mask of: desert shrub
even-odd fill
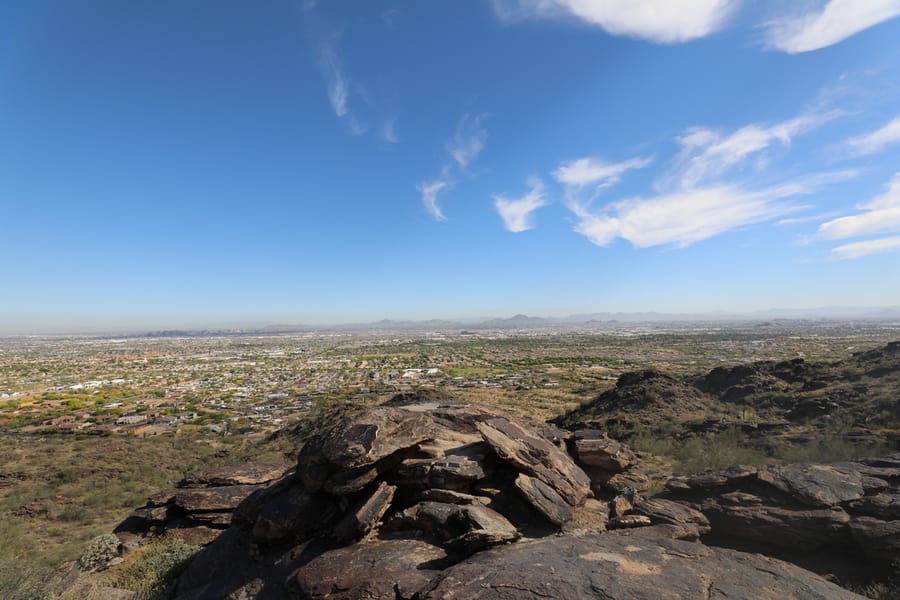
[[[84,505],[78,504],[71,505],[59,511],[56,518],[62,521],[81,521],[87,516],[88,512]]]
[[[128,555],[126,562],[119,566],[115,580],[115,586],[136,592],[141,600],[163,600],[171,597],[175,581],[177,577],[201,547],[189,544],[180,538],[164,537],[142,546]]]
[[[687,474],[735,465],[756,465],[773,461],[765,452],[746,445],[747,439],[739,430],[734,429],[680,440],[669,436],[661,437],[648,433],[641,434],[632,439],[631,446],[637,450],[671,458],[675,461],[675,471],[679,474]]]
[[[897,450],[886,440],[877,441],[857,442],[835,436],[827,436],[807,444],[799,444],[780,446],[775,451],[775,457],[786,462],[831,462],[889,455]]]
[[[113,534],[103,534],[92,539],[83,550],[77,561],[78,566],[82,571],[90,570],[105,564],[118,555],[120,543],[119,539]]]

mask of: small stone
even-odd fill
[[[642,515],[631,514],[612,518],[609,522],[608,527],[611,529],[643,527],[651,525],[651,521],[649,517]]]

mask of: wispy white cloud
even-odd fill
[[[679,191],[648,198],[634,198],[610,204],[598,211],[581,209],[575,230],[599,246],[607,246],[619,237],[639,248],[666,245],[683,247],[741,227],[773,220],[797,211],[800,207],[789,202],[789,198],[813,193],[825,185],[854,176],[852,171],[817,174],[761,189],[751,189],[738,184],[724,184]]]
[[[886,191],[869,202],[856,206],[863,212],[830,220],[820,225],[817,233],[820,238],[832,240],[836,240],[890,233],[900,233],[900,172],[898,172],[887,186]]]
[[[900,250],[900,236],[884,238],[844,244],[836,247],[831,250],[832,259],[841,260],[855,259],[870,255],[883,253]]]
[[[396,118],[388,118],[383,122],[382,131],[382,136],[384,140],[390,143],[399,143],[399,138],[396,132]]]
[[[329,36],[321,43],[318,49],[318,62],[326,84],[326,90],[329,102],[336,116],[340,118],[348,133],[352,135],[363,135],[369,127],[352,112],[349,105],[351,90],[362,92],[362,87],[354,83],[344,70],[338,51],[338,47],[341,35],[337,33]]]
[[[466,113],[460,120],[453,139],[447,145],[447,151],[453,160],[444,165],[440,177],[432,181],[420,183],[417,187],[421,194],[423,203],[430,214],[438,221],[443,221],[447,219],[438,202],[438,195],[454,185],[452,174],[455,170],[458,174],[467,175],[467,167],[481,154],[487,139],[487,132],[482,123],[484,115],[473,116]]]
[[[470,163],[475,160],[482,151],[487,140],[487,132],[482,125],[485,115],[475,115],[465,114],[460,121],[454,138],[448,146],[448,151],[461,170],[465,172]]]
[[[348,111],[349,80],[344,71],[337,50],[339,35],[333,35],[326,40],[320,49],[319,63],[326,81],[328,99],[336,115],[341,118],[346,115]]]
[[[502,194],[494,195],[495,208],[503,220],[505,228],[511,232],[522,232],[533,228],[532,213],[538,209],[548,205],[545,187],[541,179],[533,178],[528,180],[530,191],[525,195],[519,198],[509,198]]]
[[[577,188],[594,187],[607,187],[619,182],[623,174],[629,170],[643,168],[652,163],[654,157],[637,157],[616,163],[608,163],[600,159],[592,157],[586,157],[563,163],[553,173],[554,178],[560,183]]]
[[[879,152],[889,145],[900,142],[900,116],[894,119],[875,131],[862,135],[851,138],[845,142],[853,155],[860,156],[873,154]]]
[[[806,133],[843,114],[841,111],[834,110],[826,112],[804,115],[771,125],[759,124],[747,125],[729,134],[707,128],[691,128],[677,140],[682,148],[672,168],[659,182],[660,189],[670,189],[674,188],[689,189],[713,180],[751,159],[760,159],[762,153],[774,144],[789,145],[796,136]]]
[[[616,163],[610,163],[596,157],[586,157],[562,163],[553,173],[554,179],[565,187],[565,205],[580,218],[585,218],[591,215],[590,207],[601,191],[620,182],[625,173],[632,170],[645,168],[653,162],[653,157],[636,157]]]
[[[678,43],[704,37],[722,28],[738,2],[736,0],[598,0],[492,0],[495,12],[501,20],[508,22],[540,18],[574,17],[592,25],[599,26],[612,35],[628,36],[660,43]]]
[[[793,210],[791,206],[774,204],[779,195],[766,192],[749,192],[734,186],[719,186],[667,194],[647,199],[641,198],[630,199],[608,206],[602,213],[585,215],[575,229],[597,245],[606,246],[617,238],[623,238],[639,248],[664,245],[686,246],[739,227],[779,217]]]
[[[420,192],[423,204],[430,215],[439,221],[445,221],[446,217],[443,212],[438,200],[440,194],[454,185],[445,170],[441,176],[435,180],[423,182],[417,185],[417,190]]]
[[[900,15],[900,0],[829,0],[820,8],[797,17],[775,21],[768,24],[768,42],[774,48],[791,54],[812,51],[836,44],[866,29]]]

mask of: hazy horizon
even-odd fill
[[[709,311],[676,311],[654,310],[641,311],[589,310],[566,313],[528,312],[519,311],[465,315],[386,315],[323,319],[312,316],[305,318],[245,318],[217,319],[201,318],[147,319],[131,318],[120,320],[109,318],[78,322],[63,320],[30,326],[26,324],[0,326],[0,337],[15,337],[37,335],[104,335],[108,334],[139,335],[149,333],[171,331],[214,331],[245,330],[250,331],[281,327],[307,327],[325,330],[357,327],[361,329],[387,321],[402,324],[411,324],[446,321],[465,326],[496,320],[505,320],[520,316],[542,319],[563,324],[574,324],[589,317],[602,316],[627,322],[664,322],[668,319],[737,321],[779,319],[801,319],[805,318],[843,320],[883,318],[889,320],[900,318],[900,305],[888,306],[782,307],[740,311],[713,310]]]
[[[339,323],[413,319],[567,315],[588,312],[745,313],[780,308],[898,306],[900,297],[900,5],[874,1],[865,11],[838,0],[791,4],[769,0],[703,0],[678,7],[656,0],[581,3],[570,0],[488,0],[473,2],[273,0],[262,5],[225,1],[126,3],[11,0],[0,7],[0,282],[0,333],[220,328],[230,323]]]

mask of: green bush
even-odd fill
[[[114,534],[103,534],[92,539],[87,545],[78,559],[77,562],[78,567],[83,571],[91,570],[107,563],[119,554],[120,541]]]

